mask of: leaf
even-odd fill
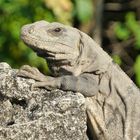
[[[119,55],[113,55],[112,57],[115,63],[117,63],[119,65],[123,64],[122,63],[122,61]]]
[[[140,49],[140,33],[137,33],[138,34],[134,34],[136,35],[135,38],[136,38],[135,47],[136,49]],[[140,28],[139,31],[140,32]]]
[[[91,18],[93,14],[93,7],[92,0],[75,0],[76,8],[79,21],[85,23],[83,22],[88,22]]]
[[[140,30],[140,25],[138,21],[137,22],[135,13],[131,12],[129,12],[126,16],[126,25],[133,34],[134,35],[136,40],[135,44],[135,48],[138,49],[140,49],[140,32],[139,34]]]
[[[131,12],[129,12],[126,16],[126,25],[133,33],[137,32],[138,26],[135,15],[135,13]]]
[[[119,22],[117,22],[115,26],[115,30],[114,28],[115,32],[115,33],[118,39],[123,40],[127,40],[128,39],[130,35],[130,31],[126,28],[127,27]]]
[[[139,87],[140,85],[140,55],[138,55],[135,62],[134,66],[134,70],[136,77],[136,82],[138,85]]]

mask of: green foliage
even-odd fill
[[[136,19],[135,13],[131,12],[130,12],[126,15],[125,22],[123,23],[120,22],[116,23],[115,30],[116,37],[121,40],[126,40],[133,36],[135,37],[135,47],[136,49],[140,49],[140,25],[138,21]]]
[[[126,28],[127,27],[119,22],[117,22],[115,28],[115,32],[117,37],[121,40],[127,40],[128,39],[130,35],[130,31]]]
[[[140,25],[138,21],[137,21],[134,13],[128,13],[126,16],[126,22],[127,20],[126,25],[127,27],[132,33],[135,37],[136,41],[135,45],[136,49],[140,49]]]
[[[89,21],[93,15],[93,7],[92,0],[75,0],[77,16],[80,22],[84,23]]]
[[[116,37],[122,41],[129,40],[127,39],[134,38],[135,40],[134,49],[138,51],[140,50],[140,26],[139,21],[136,20],[136,16],[135,13],[131,12],[127,13],[127,14],[125,18],[125,22],[121,23],[122,22],[118,22],[115,27],[115,33]],[[136,58],[136,60],[134,64],[134,71],[136,78],[137,85],[139,85],[140,87],[140,56],[139,54]],[[117,62],[119,62],[118,60]]]
[[[136,77],[136,81],[139,86],[140,84],[140,55],[138,55],[135,62],[134,69]]]
[[[115,63],[118,63],[116,64],[121,65],[122,64],[122,60],[121,60],[120,56],[116,55],[113,55],[112,57]]]

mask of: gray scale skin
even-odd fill
[[[31,78],[37,81],[31,88],[40,87],[44,87],[48,89],[59,88],[57,89],[68,90],[82,93],[86,99],[86,103],[89,128],[94,140],[140,140],[140,92],[139,90],[125,73],[121,70],[119,66],[113,62],[110,56],[92,39],[89,36],[75,28],[71,27],[55,22],[51,23],[44,21],[39,21],[34,23],[23,26],[21,30],[21,37],[24,42],[37,53],[37,55],[42,57],[46,59],[53,74],[53,76],[46,76],[39,72],[36,68],[25,65],[19,70],[18,75],[21,76]]]

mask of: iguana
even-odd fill
[[[34,23],[23,26],[21,30],[21,36],[22,40],[40,56],[46,59],[53,74],[53,76],[46,76],[39,72],[40,71],[36,68],[25,65],[19,71],[18,75],[34,79],[38,81],[31,87],[44,87],[48,89],[52,88],[56,88],[64,90],[69,90],[75,92],[79,92],[83,94],[86,99],[86,103],[88,120],[90,131],[93,136],[93,140],[140,140],[140,92],[139,90],[125,73],[121,69],[118,65],[114,63],[110,56],[97,44],[96,44],[94,40],[84,33],[75,28],[61,24],[56,22],[50,23],[46,21],[39,21]]]

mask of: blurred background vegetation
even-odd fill
[[[18,68],[22,65],[27,64],[37,67],[43,72],[46,73],[48,72],[48,68],[44,59],[37,57],[35,53],[23,44],[23,43],[20,39],[20,29],[23,25],[40,20],[46,20],[50,22],[56,21],[76,27],[88,34],[104,47],[102,48],[106,51],[111,55],[115,62],[119,64],[122,68],[139,87],[140,85],[140,0],[77,0],[19,0],[0,0],[0,62],[5,61],[9,63],[13,68]]]

